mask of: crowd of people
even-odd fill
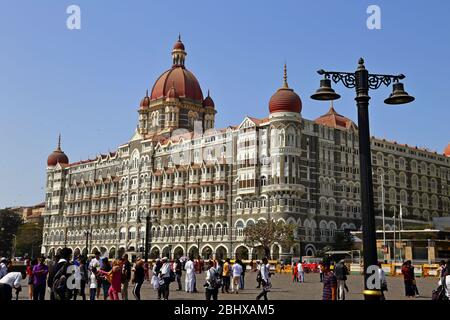
[[[346,300],[346,295],[349,291],[346,281],[349,274],[349,270],[343,259],[335,264],[331,262],[323,261],[317,265],[317,270],[310,270],[308,271],[319,272],[320,276],[320,280],[323,284],[323,289],[322,300]],[[438,269],[439,277],[438,288],[432,292],[432,300],[450,300],[450,260],[446,261],[442,260]],[[415,277],[414,268],[412,261],[408,260],[402,264],[401,273],[403,277],[405,292],[405,296],[409,298],[420,297]],[[301,283],[305,281],[304,262],[292,262],[292,281]],[[385,300],[385,293],[388,289],[387,278],[382,266],[381,262],[378,262],[378,278],[380,283],[379,292],[381,295],[381,300]]]
[[[210,260],[205,264],[202,260],[191,257],[176,258],[172,263],[166,256],[149,263],[138,257],[132,264],[127,254],[118,259],[111,260],[107,257],[101,257],[99,251],[90,260],[83,256],[72,257],[72,250],[66,247],[51,259],[43,257],[26,260],[26,270],[22,272],[12,272],[12,261],[5,258],[1,258],[0,269],[0,301],[13,300],[13,289],[17,297],[22,288],[22,279],[27,279],[28,291],[28,299],[33,300],[44,300],[48,290],[50,300],[99,300],[128,300],[129,285],[132,285],[132,294],[136,300],[141,300],[141,289],[144,281],[150,281],[158,299],[169,300],[171,282],[175,282],[178,291],[183,291],[182,274],[185,273],[184,290],[188,293],[197,293],[197,279],[204,272],[205,300],[217,300],[219,293],[226,294],[237,294],[244,289],[247,265],[238,259],[232,263],[230,259],[220,260]],[[250,262],[250,269],[256,272],[259,285],[263,289],[256,298],[263,298],[267,300],[267,294],[270,290],[270,266],[266,258],[261,261]],[[88,298],[85,291],[89,292]]]
[[[204,261],[199,258],[183,257],[171,261],[166,257],[147,262],[138,257],[132,264],[127,254],[118,259],[111,260],[107,257],[101,257],[99,252],[89,259],[83,256],[72,257],[72,249],[65,248],[51,259],[43,257],[26,260],[26,269],[22,272],[14,272],[10,260],[2,258],[0,262],[0,301],[13,300],[13,290],[17,299],[22,287],[22,280],[27,279],[29,300],[44,300],[48,290],[50,300],[99,300],[129,300],[129,285],[135,300],[141,300],[141,289],[144,282],[149,280],[158,300],[168,300],[170,295],[170,286],[173,281],[177,291],[184,291],[188,293],[198,293],[196,280],[203,282],[206,300],[219,300],[219,294],[237,294],[245,288],[245,277],[247,272],[252,272],[256,275],[257,289],[262,289],[255,299],[268,299],[267,293],[271,291],[271,267],[266,257],[260,261],[250,261],[249,266],[239,259],[233,262],[229,259]],[[323,285],[322,300],[345,300],[349,290],[346,283],[349,271],[343,259],[336,264],[324,261],[318,264],[316,270],[309,270],[302,261],[292,262],[292,282],[297,283],[305,282],[305,270],[318,272]],[[433,293],[433,300],[448,300],[450,296],[450,260],[440,262],[438,287]],[[406,297],[419,297],[413,263],[409,260],[403,263],[401,270],[403,277]],[[386,276],[379,262],[378,269],[380,284],[381,299],[385,299],[384,295],[388,288]],[[182,282],[183,273],[185,273],[184,290]]]

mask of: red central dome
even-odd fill
[[[170,94],[168,93],[174,90],[179,98],[186,98],[197,101],[202,104],[203,100],[203,94],[199,83],[195,76],[190,71],[186,69],[184,63],[186,54],[184,45],[179,37],[173,48],[172,55],[173,63],[172,68],[163,73],[156,81],[151,92],[150,99],[153,100],[164,98],[168,98]]]
[[[179,97],[184,98],[189,98],[193,100],[203,101],[203,94],[198,81],[194,75],[190,71],[185,68],[181,66],[176,66],[165,72],[158,78],[153,87],[151,93],[151,100],[166,98],[168,93],[173,85]]]

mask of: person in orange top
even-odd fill
[[[298,272],[297,263],[294,262],[292,267],[292,271],[293,275],[292,278],[292,282],[298,282]]]
[[[227,293],[229,293],[230,283],[230,259],[226,259],[226,260],[223,266],[223,270],[222,277],[223,281],[222,288],[222,293],[226,293],[224,291]]]
[[[108,294],[111,300],[119,300],[119,294],[121,291],[121,282],[122,274],[121,269],[122,271],[121,265],[119,260],[114,260],[112,269],[108,272],[102,270],[98,270],[99,273],[105,275],[107,279],[110,283],[111,285],[108,291]]]

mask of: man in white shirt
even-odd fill
[[[267,296],[267,292],[268,292],[271,286],[269,278],[270,276],[270,265],[267,258],[263,258],[260,271],[261,273],[261,280],[263,287],[263,288],[262,292],[258,295],[256,299],[258,300],[264,297],[264,300],[268,300]]]
[[[232,267],[232,279],[233,277],[232,286],[232,292],[234,291],[237,295],[239,290],[240,277],[243,271],[242,264],[241,260],[238,259]]]
[[[188,261],[186,262],[185,267],[186,273],[185,284],[186,292],[194,292],[194,286],[196,279],[195,280],[195,275],[194,264],[191,257],[190,257]]]
[[[258,260],[256,261],[257,265],[256,269],[257,275],[256,280],[258,284],[259,285],[255,288],[259,289],[261,286],[261,262]]]
[[[7,264],[7,259],[4,257],[2,257],[0,261],[0,279],[6,275],[8,271]]]
[[[0,302],[11,301],[12,299],[12,289],[15,288],[17,293],[21,291],[21,280],[26,277],[20,272],[9,272],[1,279],[0,280]]]
[[[101,268],[100,267],[100,262],[99,257],[100,259],[100,253],[98,252],[96,252],[95,257],[91,259],[91,260],[89,264],[89,270],[92,270],[93,266],[94,267],[97,269]]]

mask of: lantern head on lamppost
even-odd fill
[[[311,97],[312,99],[322,101],[338,100],[341,96],[334,91],[331,87],[331,81],[329,78],[325,77],[324,79],[320,80],[320,87]],[[319,74],[323,74],[324,70],[319,70],[318,72]]]
[[[400,82],[397,81],[397,82],[393,84],[393,91],[388,98],[384,100],[385,103],[391,105],[396,105],[409,103],[415,100],[415,98],[414,97],[409,95],[404,89],[404,84]]]

